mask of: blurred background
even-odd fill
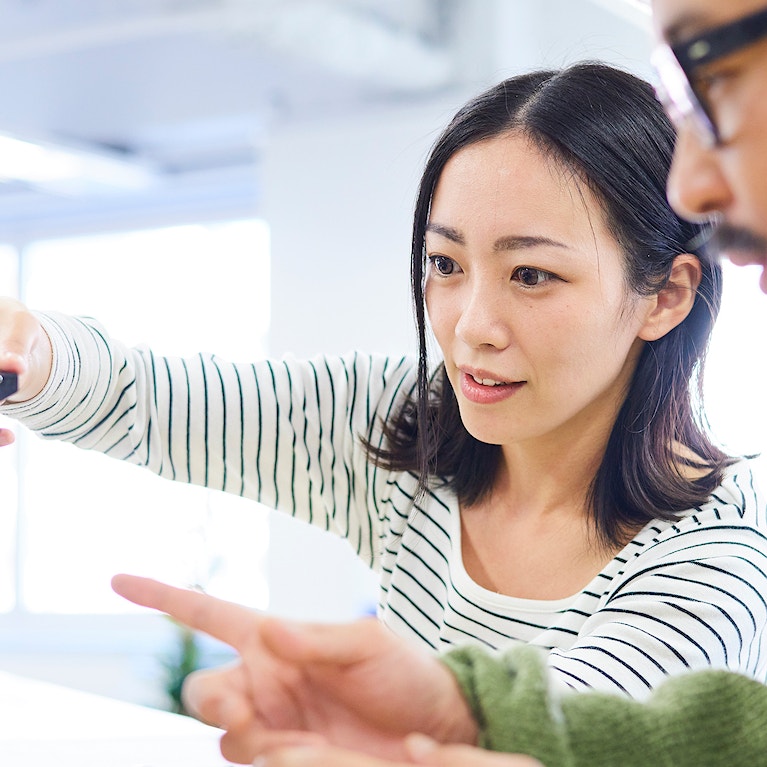
[[[119,338],[178,355],[210,350],[230,359],[362,350],[400,353],[415,349],[409,300],[410,217],[417,181],[430,143],[464,100],[501,79],[532,68],[557,67],[582,59],[603,59],[651,79],[648,63],[652,40],[647,6],[639,0],[0,0],[0,292],[18,296],[31,306],[96,316]],[[139,611],[112,595],[108,579],[118,570],[146,574],[294,617],[331,620],[354,618],[375,609],[375,579],[353,556],[346,544],[241,500],[157,479],[135,468],[36,439],[14,425],[18,443],[0,451],[0,668],[152,705],[167,705],[167,689],[188,645],[168,620]],[[759,295],[754,274],[727,268],[726,302],[711,355],[707,395],[712,426],[719,439],[735,452],[759,452],[767,434],[763,388],[765,372],[744,342],[750,325],[767,327],[767,299]],[[200,662],[226,657],[224,648],[205,642],[190,653]]]

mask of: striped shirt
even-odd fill
[[[155,357],[149,349],[129,349],[111,340],[95,321],[50,314],[40,316],[55,348],[52,376],[38,398],[2,409],[47,438],[59,439],[146,467],[164,477],[218,489],[254,499],[345,538],[364,562],[380,574],[379,615],[393,630],[441,651],[468,642],[499,649],[517,641],[547,648],[553,673],[561,683],[577,689],[594,688],[642,697],[668,674],[708,667],[726,668],[767,680],[767,552],[765,508],[747,461],[734,465],[706,505],[682,513],[676,522],[650,522],[583,590],[565,600],[543,601],[514,598],[485,590],[469,578],[462,564],[459,507],[455,494],[442,487],[414,503],[418,481],[412,473],[383,470],[369,462],[360,437],[381,444],[381,425],[415,389],[415,359],[364,355],[234,364],[204,355],[188,359]]]

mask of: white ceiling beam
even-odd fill
[[[33,141],[0,133],[0,181],[22,181],[34,187],[57,195],[80,196],[115,191],[144,191],[158,183],[158,175],[144,164],[112,154],[85,147],[65,146],[51,141]]]
[[[439,88],[447,84],[453,73],[452,59],[447,51],[427,44],[412,31],[395,28],[377,20],[373,15],[344,8],[333,2],[294,0],[223,0],[216,6],[187,8],[79,26],[17,39],[0,40],[0,62],[6,62],[40,58],[141,40],[192,34],[221,37],[234,43],[272,49],[296,58],[312,61],[337,74],[350,78],[407,91]]]

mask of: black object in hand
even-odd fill
[[[0,371],[0,400],[6,399],[17,391],[18,387],[18,383],[17,374],[12,372]]]

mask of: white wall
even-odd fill
[[[322,352],[342,352],[356,348],[398,353],[413,344],[409,306],[409,253],[410,223],[415,187],[428,145],[443,121],[442,112],[411,113],[380,114],[373,118],[354,117],[289,129],[273,136],[267,146],[263,171],[264,197],[263,214],[270,228],[272,260],[272,319],[270,341],[272,353],[306,355]]]
[[[493,29],[496,72],[499,78],[536,68],[557,68],[583,59],[598,59],[626,69],[648,79],[652,78],[649,60],[652,41],[649,17],[638,11],[628,12],[619,0],[542,0],[527,2],[516,0],[494,0],[496,19]]]

